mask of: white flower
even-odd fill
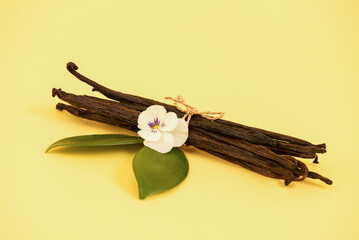
[[[188,137],[188,125],[184,119],[178,118],[174,112],[166,112],[166,110],[163,106],[157,105],[152,105],[144,111],[140,113],[138,120],[138,127],[139,129],[138,134],[145,140],[144,145],[161,153],[166,153],[170,151],[173,147],[179,147],[185,143]]]

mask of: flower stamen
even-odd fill
[[[153,121],[152,122],[148,122],[148,126],[153,129],[158,129],[159,125],[160,125],[160,121],[159,121],[158,117],[155,117]]]

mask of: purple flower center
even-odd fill
[[[152,122],[148,122],[148,126],[153,129],[155,130],[158,129],[159,126],[161,125],[162,127],[165,126],[165,123],[163,123],[161,124],[159,120],[158,117],[155,117],[153,121]]]

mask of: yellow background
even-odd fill
[[[0,240],[134,239],[358,239],[359,197],[358,191],[359,143],[358,139],[359,67],[359,1],[278,1],[212,1],[208,0],[156,1],[38,1],[0,0],[0,7],[0,236]],[[80,119],[54,109],[58,100],[51,97],[52,86],[78,94],[93,94],[90,88],[67,73],[64,66],[69,60],[77,63],[82,73],[114,89],[162,101],[165,96],[183,95],[187,102],[203,110],[226,111],[225,118],[245,124],[292,135],[317,143],[327,143],[328,152],[321,157],[319,166],[307,161],[309,168],[331,178],[335,182],[331,187],[313,179],[285,187],[282,181],[269,179],[192,148],[183,148],[190,162],[190,171],[186,180],[178,187],[168,192],[150,197],[144,201],[138,200],[136,182],[130,165],[138,147],[86,149],[63,149],[44,154],[46,147],[54,141],[68,136],[97,133],[128,133],[118,128]]]

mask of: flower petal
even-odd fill
[[[161,137],[161,132],[157,130],[147,129],[142,130],[138,131],[138,134],[144,139],[150,141],[158,141]]]
[[[166,115],[166,110],[163,106],[159,105],[153,105],[149,107],[148,107],[145,112],[152,114],[152,119],[149,120],[152,121],[157,117],[160,123],[161,122],[164,120],[164,119]]]
[[[179,147],[183,145],[186,141],[188,138],[188,126],[187,122],[183,119],[179,118],[178,121],[176,128],[173,131],[169,132],[173,135],[174,141],[174,147]]]
[[[150,112],[146,111],[142,111],[144,112],[141,112],[138,118],[138,128],[141,129],[151,129],[149,125],[149,123],[153,121],[153,116]]]
[[[161,137],[158,141],[150,141],[146,140],[144,141],[144,145],[152,149],[161,153],[166,153],[170,151],[173,147],[174,139],[172,135],[172,134],[166,132],[162,132]]]
[[[160,128],[159,126],[160,131],[170,131],[174,130],[177,125],[178,119],[176,113],[172,112],[168,112],[165,117],[163,121],[162,123],[161,121]]]

